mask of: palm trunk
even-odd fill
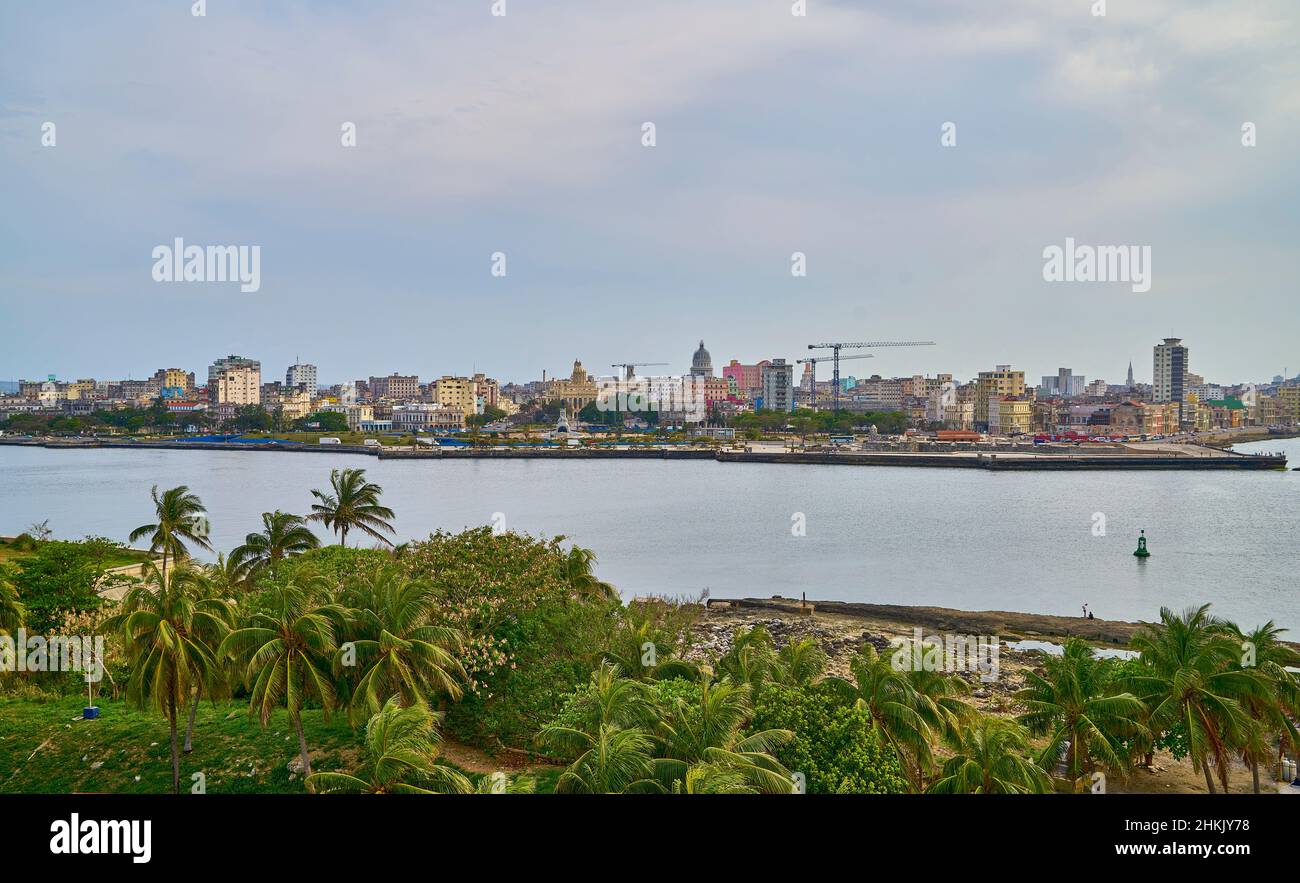
[[[177,710],[175,698],[175,679],[174,674],[169,680],[168,715],[170,730],[170,746],[173,774],[173,793],[179,795],[179,761],[177,731]]]
[[[1253,784],[1253,793],[1260,795],[1261,791],[1258,760],[1252,758],[1250,762],[1251,764]]]
[[[1208,760],[1203,760],[1201,765],[1205,777],[1208,793],[1212,795],[1217,793],[1214,785],[1212,776],[1209,765]]]
[[[341,545],[346,547],[346,538],[348,529],[345,525],[341,529]]]
[[[299,715],[294,715],[293,721],[299,743],[300,753],[300,757],[303,766],[304,778],[311,775],[310,759],[301,720]]]
[[[189,754],[192,750],[192,737],[195,721],[197,709],[201,698],[202,685],[200,682],[196,688],[189,713],[188,722],[185,736],[183,752]]]
[[[167,552],[164,546],[162,561],[161,576],[163,592],[165,592],[167,588]]]

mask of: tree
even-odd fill
[[[814,682],[823,675],[827,666],[827,656],[811,637],[789,643],[778,652],[781,682],[790,686],[805,686]]]
[[[663,791],[654,778],[654,767],[651,756],[654,744],[650,736],[640,729],[624,729],[603,723],[593,735],[573,729],[549,726],[542,731],[543,744],[561,744],[579,750],[578,756],[556,782],[555,793],[613,794],[634,791]]]
[[[5,578],[4,574],[0,572],[0,635],[5,635],[22,627],[26,614],[26,610],[19,597],[16,587]]]
[[[156,484],[150,491],[154,503],[156,522],[139,526],[129,534],[129,542],[135,542],[147,536],[150,541],[150,552],[162,553],[161,568],[161,581],[165,586],[167,579],[168,558],[179,563],[189,557],[188,542],[208,551],[213,549],[207,539],[208,532],[204,509],[200,499],[189,491],[188,487],[182,485],[165,491],[160,498]]]
[[[408,578],[398,567],[388,566],[369,575],[357,589],[349,619],[350,648],[360,672],[348,708],[354,721],[359,715],[379,713],[383,697],[395,696],[403,706],[428,705],[441,694],[458,700],[468,673],[454,654],[463,646],[459,630],[431,622],[438,601],[429,583]],[[345,651],[340,649],[335,658],[335,671],[346,668]]]
[[[1051,790],[1051,780],[1045,771],[1027,756],[1028,736],[1024,727],[1011,721],[983,714],[971,727],[962,730],[956,754],[943,765],[940,778],[927,789],[928,794],[1009,794],[1046,793]]]
[[[1091,762],[1094,757],[1113,768],[1124,768],[1129,764],[1124,740],[1145,729],[1141,719],[1145,711],[1143,703],[1130,693],[1116,692],[1112,678],[1113,668],[1111,662],[1095,658],[1091,645],[1078,638],[1070,638],[1065,641],[1062,655],[1048,658],[1044,664],[1044,676],[1028,670],[1024,673],[1026,685],[1016,696],[1029,710],[1018,718],[1034,734],[1049,734],[1049,740],[1037,761],[1042,768],[1050,769],[1060,755],[1062,744],[1068,740],[1070,745],[1067,767],[1072,782],[1091,769]]]
[[[274,572],[275,564],[287,557],[320,547],[319,539],[306,525],[304,518],[277,510],[275,512],[261,514],[264,527],[262,533],[251,533],[247,535],[243,544],[232,551],[230,558],[231,564],[244,580],[251,580],[264,571]]]
[[[0,581],[7,579],[13,585],[15,601],[20,601],[24,612],[22,625],[35,632],[47,633],[58,628],[68,615],[97,610],[104,604],[100,593],[106,568],[96,546],[77,542],[50,541],[37,544],[33,552],[22,557],[20,564],[0,573]]]
[[[599,580],[594,574],[593,567],[596,557],[593,551],[575,546],[570,551],[565,559],[565,577],[578,596],[584,599],[606,601],[616,601],[620,598],[617,589],[610,584]]]
[[[1239,664],[1241,668],[1254,670],[1264,682],[1267,691],[1262,695],[1246,695],[1242,701],[1252,720],[1259,724],[1258,738],[1248,740],[1242,751],[1243,758],[1252,769],[1253,791],[1260,794],[1260,762],[1269,763],[1276,755],[1279,759],[1288,744],[1292,751],[1300,751],[1300,735],[1294,722],[1300,719],[1300,679],[1294,670],[1300,666],[1300,654],[1281,641],[1280,635],[1285,632],[1271,621],[1246,633],[1233,623],[1225,623],[1225,631],[1239,643],[1242,653]]]
[[[169,723],[174,793],[179,793],[178,711],[190,697],[193,688],[218,674],[218,659],[202,636],[220,631],[225,615],[219,602],[195,598],[184,579],[170,585],[157,569],[149,566],[143,583],[129,591],[123,599],[121,611],[106,622],[106,628],[121,630],[132,667],[126,689],[128,697],[142,708],[151,703],[162,711]]]
[[[329,772],[310,774],[306,781],[307,788],[315,793],[418,794],[449,793],[461,794],[474,793],[474,786],[461,773],[437,762],[440,738],[435,725],[435,716],[424,703],[403,706],[395,695],[385,703],[382,709],[372,716],[366,726],[364,750],[367,761],[353,774]]]
[[[268,724],[273,710],[282,705],[286,708],[298,739],[304,775],[311,775],[310,758],[301,721],[302,710],[308,698],[316,698],[327,716],[336,703],[336,691],[330,675],[330,662],[336,647],[335,633],[337,624],[345,619],[346,611],[337,605],[317,604],[314,592],[291,583],[272,589],[269,612],[254,613],[249,620],[250,624],[227,635],[220,645],[219,655],[243,662],[243,678],[250,691],[250,717],[256,714],[264,728]]]
[[[307,519],[321,522],[327,528],[340,533],[340,543],[345,546],[348,531],[357,529],[391,546],[391,542],[380,531],[393,533],[391,519],[395,517],[392,510],[378,503],[383,488],[364,479],[365,469],[331,470],[331,493],[313,489],[312,494],[319,501],[312,506],[313,513]]]
[[[794,789],[791,774],[770,752],[792,741],[795,735],[789,730],[773,728],[744,733],[743,728],[753,716],[746,687],[726,681],[714,683],[703,677],[700,682],[699,703],[690,703],[679,697],[667,709],[657,729],[665,758],[655,763],[661,780],[675,790],[691,785],[687,776],[692,767],[703,766],[716,788],[723,784],[716,779],[720,771],[730,771],[743,783],[742,791],[789,794]]]
[[[191,752],[197,710],[205,689],[210,697],[227,694],[228,679],[220,661],[217,650],[222,640],[233,628],[236,614],[233,602],[225,596],[223,581],[213,578],[216,568],[181,565],[174,570],[172,580],[178,591],[186,592],[195,602],[196,606],[204,615],[195,618],[191,627],[192,637],[205,645],[218,663],[195,680],[182,750],[186,754]]]
[[[1215,793],[1213,767],[1225,792],[1228,787],[1228,770],[1234,747],[1247,743],[1251,722],[1243,702],[1266,697],[1268,688],[1255,672],[1238,667],[1239,645],[1224,631],[1224,624],[1209,614],[1209,603],[1197,608],[1189,608],[1179,615],[1167,608],[1160,609],[1161,625],[1145,627],[1136,634],[1131,643],[1148,667],[1145,674],[1130,677],[1126,686],[1151,708],[1150,727],[1156,734],[1182,723],[1194,769],[1203,772],[1209,793]]]
[[[295,422],[294,427],[300,431],[316,430],[326,432],[345,432],[349,430],[346,415],[336,412],[316,412]]]

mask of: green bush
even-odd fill
[[[798,689],[778,686],[766,686],[759,695],[752,730],[787,729],[795,733],[795,740],[773,752],[790,771],[805,775],[808,793],[905,793],[908,789],[897,756],[876,733],[866,712],[858,709],[826,683]]]

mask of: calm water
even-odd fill
[[[1020,611],[1074,615],[1086,601],[1100,618],[1153,619],[1159,608],[1211,601],[1217,612],[1251,625],[1269,618],[1300,631],[1300,472],[987,473],[983,471],[644,461],[381,461],[365,456],[186,451],[53,450],[0,446],[0,534],[14,534],[46,518],[59,538],[98,534],[124,541],[131,528],[152,520],[149,487],[188,484],[208,506],[216,548],[229,550],[259,526],[259,513],[277,508],[301,514],[309,512],[311,488],[326,486],[331,467],[360,466],[384,489],[402,539],[489,523],[494,512],[504,513],[508,529],[546,535],[563,534],[597,551],[599,575],[631,594],[711,592],[714,597],[773,595]],[[1140,528],[1146,528],[1153,556],[1142,565],[1131,555]],[[1269,441],[1249,448],[1286,451],[1300,466],[1300,441]],[[791,536],[793,514],[806,516],[806,537]],[[1105,515],[1105,536],[1094,536],[1094,512]]]

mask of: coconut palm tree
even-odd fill
[[[383,536],[383,532],[394,533],[391,521],[395,516],[392,510],[379,504],[382,488],[365,480],[365,469],[349,469],[331,470],[331,493],[313,489],[312,495],[319,501],[312,505],[312,514],[308,516],[308,521],[320,521],[327,528],[339,533],[341,545],[346,546],[347,533],[355,528],[384,543],[392,545],[390,540]]]
[[[20,600],[16,587],[0,573],[0,635],[5,635],[21,627],[25,621],[26,611]]]
[[[598,579],[594,573],[595,553],[591,550],[574,546],[563,561],[563,575],[578,596],[587,600],[618,601],[620,597],[617,590],[613,585]]]
[[[142,708],[152,703],[166,716],[169,724],[174,793],[179,793],[178,711],[189,699],[195,686],[219,675],[219,664],[213,649],[203,637],[220,631],[227,615],[223,604],[209,599],[196,598],[185,580],[174,580],[170,585],[158,569],[148,566],[144,581],[130,590],[122,599],[120,612],[106,620],[104,628],[121,631],[132,667],[126,690],[127,696]]]
[[[1149,724],[1154,734],[1162,732],[1179,722],[1183,725],[1194,768],[1204,774],[1208,792],[1215,793],[1212,766],[1225,792],[1228,787],[1229,764],[1235,747],[1249,742],[1250,717],[1243,702],[1266,698],[1269,688],[1256,671],[1239,668],[1240,645],[1226,633],[1223,623],[1209,614],[1209,603],[1197,608],[1189,608],[1179,615],[1166,608],[1160,609],[1161,625],[1146,627],[1135,634],[1131,643],[1147,666],[1145,673],[1128,677],[1124,685],[1151,708]]]
[[[764,626],[757,625],[747,630],[738,628],[734,634],[731,649],[716,662],[717,676],[730,678],[733,683],[746,684],[754,691],[771,681],[780,680],[781,666],[772,637]]]
[[[790,793],[792,789],[791,773],[769,752],[793,740],[794,734],[788,730],[770,729],[745,735],[742,728],[753,717],[747,688],[727,681],[712,683],[706,678],[700,680],[700,698],[697,705],[679,697],[668,710],[657,731],[665,757],[655,763],[661,781],[674,788],[683,786],[690,768],[699,765],[734,771],[746,785],[745,789],[765,793]],[[714,787],[721,783],[715,779]]]
[[[159,496],[158,488],[155,484],[150,491],[154,503],[156,522],[139,526],[129,534],[129,541],[133,543],[148,536],[150,543],[150,552],[161,553],[161,582],[166,586],[169,556],[173,562],[181,562],[189,557],[188,543],[192,543],[200,548],[211,551],[204,508],[201,500],[184,485],[169,489]]]
[[[1020,725],[1006,719],[983,715],[971,726],[962,731],[956,753],[943,766],[939,778],[927,788],[927,793],[946,794],[1010,794],[1045,793],[1051,790],[1051,780],[1047,773],[1026,755],[1029,747],[1027,731]]]
[[[556,782],[555,793],[615,794],[633,791],[660,792],[664,789],[655,781],[652,754],[654,742],[646,732],[637,728],[624,729],[610,724],[601,724],[593,735],[574,728],[552,724],[544,728],[538,736],[544,745],[571,751],[576,749],[577,757]]]
[[[232,671],[227,670],[217,652],[222,640],[234,627],[237,615],[235,602],[226,596],[221,583],[211,577],[210,569],[183,564],[174,568],[171,581],[178,591],[183,591],[193,599],[196,605],[205,615],[196,619],[192,628],[192,636],[209,648],[217,664],[202,677],[195,680],[182,750],[186,754],[191,752],[197,710],[205,690],[211,699],[228,694]]]
[[[1112,663],[1095,658],[1091,645],[1078,638],[1070,638],[1065,641],[1062,655],[1045,660],[1043,676],[1028,670],[1024,673],[1026,686],[1016,695],[1028,710],[1017,719],[1034,734],[1049,734],[1049,739],[1038,760],[1040,766],[1050,769],[1060,755],[1063,742],[1069,741],[1068,771],[1072,782],[1088,771],[1094,758],[1113,768],[1127,767],[1128,756],[1124,740],[1145,729],[1142,720],[1145,709],[1143,703],[1130,693],[1118,693],[1112,684]]]
[[[856,705],[868,712],[875,727],[898,754],[903,769],[915,790],[922,790],[926,772],[934,766],[931,744],[942,736],[945,716],[928,696],[918,691],[908,671],[894,666],[891,660],[879,654],[873,646],[867,645],[849,665],[855,682],[848,684],[848,691],[856,697]]]
[[[310,759],[301,719],[304,703],[311,698],[316,699],[327,716],[336,703],[336,691],[330,675],[330,663],[336,648],[336,627],[346,618],[346,610],[336,605],[317,603],[316,592],[293,583],[273,588],[269,611],[252,613],[248,626],[232,631],[222,642],[218,651],[222,657],[238,660],[243,664],[243,678],[250,690],[250,717],[256,715],[265,728],[274,709],[281,706],[286,708],[298,739],[303,774],[311,775]]]
[[[245,543],[233,550],[230,557],[231,566],[246,580],[251,580],[263,571],[273,572],[276,563],[290,556],[320,547],[319,539],[306,525],[306,519],[277,510],[274,513],[262,513],[263,532],[246,534]]]
[[[391,566],[379,569],[365,578],[348,599],[357,602],[350,613],[347,629],[350,654],[341,649],[335,656],[335,672],[348,668],[349,655],[359,672],[348,708],[352,720],[379,712],[383,697],[396,695],[403,706],[429,704],[441,694],[457,700],[462,694],[461,683],[469,678],[457,656],[464,642],[460,631],[432,622],[438,603],[433,589],[429,584],[408,578],[401,569]]]
[[[1280,637],[1286,630],[1276,627],[1271,620],[1247,633],[1232,623],[1225,623],[1225,630],[1237,643],[1242,652],[1238,662],[1241,668],[1254,670],[1266,684],[1265,695],[1243,697],[1242,702],[1252,720],[1259,724],[1259,732],[1242,747],[1243,760],[1251,767],[1254,793],[1260,793],[1259,767],[1261,762],[1269,763],[1289,746],[1294,751],[1300,751],[1300,735],[1294,722],[1300,719],[1300,678],[1293,669],[1300,667],[1300,654],[1283,642]]]
[[[354,773],[326,772],[311,774],[306,780],[307,789],[316,793],[421,794],[446,793],[466,794],[475,792],[474,786],[459,772],[438,762],[438,744],[441,740],[435,724],[435,714],[423,703],[403,706],[395,695],[367,722],[364,743],[365,763]]]
[[[801,687],[811,684],[823,675],[827,666],[827,657],[813,638],[804,638],[797,641],[791,641],[777,653],[780,670],[780,679],[785,686]]]

